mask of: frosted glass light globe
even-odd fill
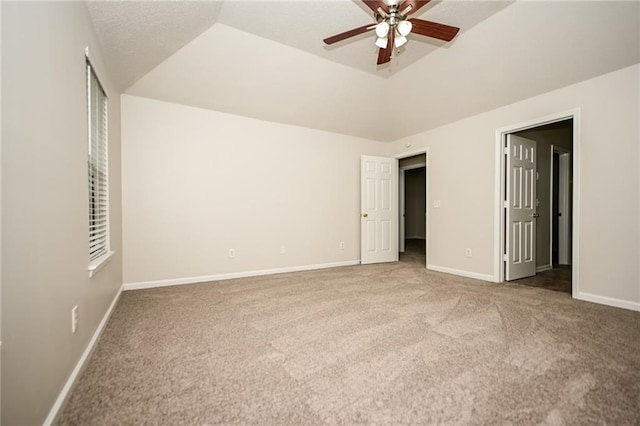
[[[381,37],[376,39],[375,45],[379,47],[380,48],[384,49],[386,48],[388,43],[388,39],[385,37]]]
[[[389,23],[385,21],[382,21],[376,25],[375,31],[377,36],[381,38],[385,38],[388,34],[390,27]]]
[[[412,24],[410,21],[404,20],[400,22],[399,22],[397,26],[397,30],[402,36],[406,36],[411,32],[412,28]]]
[[[399,36],[397,36],[394,40],[395,47],[398,48],[402,46],[407,43],[407,38],[401,35]]]

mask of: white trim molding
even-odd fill
[[[62,389],[48,415],[44,422],[44,425],[51,425],[56,423],[59,414],[77,381],[96,345],[107,323],[111,316],[123,290],[122,285],[116,294],[114,298],[81,356]]]
[[[429,147],[422,147],[424,148],[419,148],[414,150],[396,154],[392,157],[399,160],[405,158],[412,157],[417,155],[426,154],[428,158],[428,155]]]
[[[553,266],[550,264],[546,264],[548,265],[537,266],[536,269],[536,273],[547,271],[553,269]]]
[[[263,270],[259,270],[231,273],[203,276],[189,277],[161,280],[127,283],[123,284],[123,290],[126,291],[181,285],[210,282],[217,281],[277,274],[295,272],[315,270],[357,265],[360,264],[360,260],[352,260],[350,261],[338,262],[322,264],[297,266]]]
[[[433,265],[428,264],[427,269],[429,270],[465,277],[476,279],[484,281],[493,282],[494,278],[492,274],[483,274],[467,271],[450,268]]]
[[[573,297],[579,300],[594,303],[620,308],[636,311],[640,312],[640,302],[635,302],[602,296],[592,294],[583,292],[579,292],[577,295],[574,293]]]
[[[89,278],[91,278],[107,264],[115,253],[115,251],[108,251],[107,253],[91,262],[88,268],[89,274]]]

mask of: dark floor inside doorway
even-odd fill
[[[405,239],[405,252],[401,252],[399,257],[399,261],[402,262],[416,263],[422,265],[426,268],[426,241],[423,239]]]
[[[537,273],[537,274],[531,277],[524,278],[517,280],[511,281],[511,283],[540,288],[571,294],[572,292],[571,275],[571,266],[567,265],[556,265],[553,269]]]

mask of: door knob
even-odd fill
[[[368,214],[366,213],[362,213],[362,217],[366,218],[367,216],[368,218]]]
[[[537,213],[533,213],[532,216],[534,218],[538,218],[539,216],[539,214]]]

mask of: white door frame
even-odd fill
[[[426,161],[424,162],[406,166],[401,166],[399,169],[399,230],[399,250],[401,253],[405,251],[405,213],[406,209],[405,186],[405,171],[424,167],[426,172]],[[427,204],[425,200],[425,213]],[[425,175],[425,181],[426,179],[426,173]]]
[[[505,228],[504,198],[505,194],[505,162],[504,147],[507,134],[529,129],[552,123],[569,119],[573,119],[573,202],[572,221],[573,225],[572,240],[572,297],[576,298],[579,293],[579,250],[580,220],[580,109],[561,112],[496,129],[495,136],[495,189],[494,240],[494,269],[493,278],[495,282],[504,282],[504,272]]]
[[[425,167],[426,191],[425,199],[426,225],[425,237],[426,241],[426,261],[425,268],[429,265],[430,253],[430,224],[428,211],[429,209],[429,188],[431,184],[430,177],[430,159],[429,148],[427,147],[408,152],[398,154],[393,157],[399,160],[405,158],[412,157],[418,155],[425,154],[426,158],[426,162],[416,167]],[[404,234],[402,234],[401,240],[404,248]],[[404,179],[404,170],[400,173],[402,179]],[[404,168],[406,170],[412,168],[411,166]],[[404,196],[403,201],[404,203]]]
[[[550,255],[551,263],[553,263],[553,233],[554,229],[553,206],[554,199],[553,196],[554,180],[559,180],[558,210],[566,214],[558,222],[558,264],[565,265],[570,264],[569,258],[570,228],[570,224],[566,213],[569,211],[570,179],[570,171],[571,151],[556,145],[551,145],[551,164],[550,171],[551,175],[550,184],[550,243]],[[554,170],[554,153],[560,154],[558,177],[553,175]]]

